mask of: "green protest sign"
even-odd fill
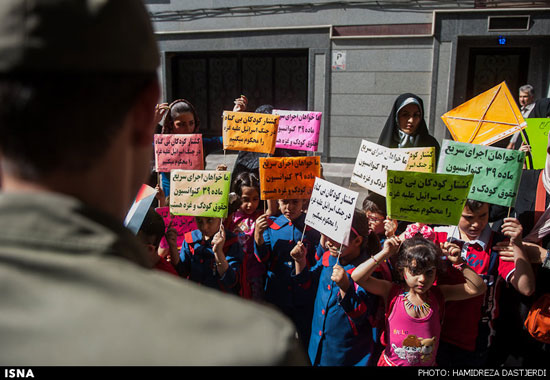
[[[532,164],[528,161],[529,169],[543,169],[545,166],[547,154],[548,138],[548,133],[550,129],[550,118],[529,118],[524,120],[526,120],[528,126],[523,130],[527,135],[528,142],[523,134],[522,135],[523,141],[530,146],[531,150]]]
[[[470,188],[474,175],[442,174],[434,173],[398,171],[388,170],[387,175],[387,205],[388,215],[391,219],[429,224],[457,225],[461,216]]]
[[[438,173],[459,174],[475,174],[468,198],[479,201],[510,207],[514,205],[521,176],[525,156],[524,152],[513,150],[459,142],[444,139],[437,168]]]
[[[200,216],[207,217],[226,217],[228,212],[228,200],[230,188],[231,173],[227,171],[205,170],[171,170],[170,201],[170,213],[174,215]]]

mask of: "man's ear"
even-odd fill
[[[155,107],[158,102],[160,94],[160,87],[157,79],[155,79],[145,86],[137,98],[129,113],[129,117],[133,127],[133,138],[136,145],[143,146],[148,146],[152,144],[155,125],[154,126]]]
[[[153,244],[146,244],[145,246],[148,252],[152,255],[158,254],[157,253],[157,247]]]

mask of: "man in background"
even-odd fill
[[[294,337],[295,330],[288,320],[274,311],[232,296],[208,290],[147,267],[147,252],[133,234],[123,226],[123,220],[140,186],[148,178],[154,127],[154,110],[159,98],[157,73],[159,53],[147,13],[140,0],[1,0],[0,5],[0,147],[3,177],[0,206],[0,363],[5,366],[156,365],[285,365],[306,363],[304,353],[297,350]]]
[[[520,110],[524,118],[527,118],[532,110],[535,104],[535,92],[533,86],[527,84],[519,88],[519,96]]]
[[[523,118],[528,118],[535,105],[535,92],[533,86],[529,84],[525,84],[519,88],[519,97],[518,97],[520,108]],[[516,132],[512,137],[507,145],[507,149],[518,149],[521,144],[520,136],[521,132]]]

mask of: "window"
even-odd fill
[[[184,98],[194,105],[199,115],[202,133],[209,136],[220,135],[222,123],[222,114],[224,110],[233,110],[233,100],[243,94],[249,99],[248,111],[253,112],[259,105],[270,104],[279,109],[307,110],[308,80],[308,50],[295,50],[290,51],[211,53],[194,54],[176,53],[171,58],[173,99]]]

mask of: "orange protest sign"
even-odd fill
[[[271,199],[307,199],[311,197],[316,177],[320,177],[321,170],[320,156],[310,156],[308,157],[263,157],[259,158],[260,185],[261,193],[260,195],[262,200]]]
[[[224,149],[257,152],[273,154],[275,150],[279,118],[279,115],[255,113],[237,112],[223,111],[223,145]]]
[[[484,145],[490,145],[505,138],[526,127],[526,123],[518,107],[505,82],[503,82],[498,85],[482,93],[441,116],[455,141]]]

